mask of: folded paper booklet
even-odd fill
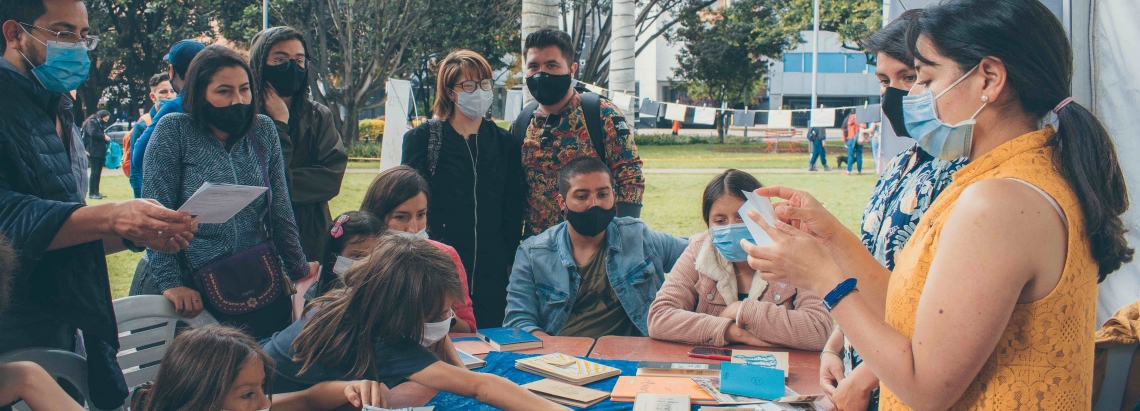
[[[732,350],[732,355],[731,362],[733,363],[781,369],[786,379],[789,374],[789,356],[787,352],[775,352],[744,350]]]
[[[384,408],[367,405],[363,405],[362,411],[434,411],[435,407],[434,406],[414,407],[410,407],[394,409]]]
[[[715,399],[719,405],[729,405],[758,404],[768,402],[768,401],[756,398],[737,395],[727,394],[720,391],[720,377],[691,377],[693,381],[707,393]]]
[[[475,369],[483,367],[487,364],[485,360],[481,359],[461,350],[456,349],[460,358],[467,369]]]
[[[653,394],[684,395],[689,397],[692,404],[705,405],[716,405],[717,401],[694,382],[692,378],[686,377],[644,377],[640,376],[634,377],[624,376],[619,378],[611,395],[611,400],[617,402],[633,402],[639,394]]]
[[[783,372],[774,368],[733,363],[726,363],[722,367],[720,391],[724,393],[733,394],[768,400],[773,400],[784,396],[785,389]]]
[[[633,407],[633,411],[686,411],[690,410],[690,397],[683,395],[651,394],[643,393],[637,395]]]
[[[655,362],[643,361],[638,364],[637,375],[640,376],[719,376],[720,372],[720,363],[714,363],[676,362]]]
[[[768,234],[764,231],[760,225],[747,216],[747,211],[752,210],[758,212],[763,219],[769,226],[773,226],[777,218],[773,206],[768,198],[759,196],[753,192],[742,191],[747,200],[738,210],[738,213],[743,220],[750,234],[752,235],[754,244],[761,246],[768,246],[773,244],[773,242]]]
[[[472,355],[480,355],[495,351],[491,345],[476,337],[470,336],[468,337],[463,337],[453,338],[452,342],[456,349],[464,351]]]
[[[499,327],[501,328],[482,329],[478,330],[477,335],[482,340],[490,345],[494,350],[503,351],[517,351],[543,347],[542,340],[523,330],[517,328],[507,327]]]
[[[248,186],[228,184],[223,184],[206,182],[189,198],[182,205],[177,211],[189,214],[198,219],[199,224],[219,224],[226,223],[247,206],[267,191],[267,187]]]
[[[521,359],[516,361],[515,368],[545,377],[576,385],[583,385],[619,375],[621,371],[616,368],[581,359],[561,353],[555,353],[546,355]]]
[[[521,386],[544,398],[557,403],[578,408],[586,408],[603,401],[611,395],[608,392],[572,385],[550,379],[544,379]]]

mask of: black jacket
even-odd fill
[[[105,138],[105,126],[102,121],[95,116],[86,120],[83,126],[84,142],[88,155],[93,158],[105,158],[108,144]]]
[[[521,158],[521,147],[509,133],[488,120],[484,120],[478,134],[465,140],[447,123],[443,122],[440,152],[434,176],[430,173],[428,156],[429,126],[426,122],[405,134],[402,163],[414,168],[427,178],[432,188],[428,212],[428,229],[430,238],[456,248],[466,271],[477,324],[484,328],[500,326],[505,312],[506,290],[515,253],[521,241],[524,200]],[[472,154],[476,157],[476,172],[472,171]]]
[[[82,330],[87,353],[88,379],[93,403],[100,408],[109,409],[122,405],[127,393],[123,375],[115,358],[118,347],[118,333],[113,309],[105,256],[101,240],[48,252],[49,245],[72,213],[83,206],[71,165],[70,151],[71,135],[60,137],[56,131],[56,119],[59,114],[61,94],[48,91],[12,68],[0,66],[0,90],[5,90],[5,98],[0,99],[0,228],[18,254],[17,266],[12,274],[11,307],[22,306],[21,312],[29,312],[29,307]],[[25,332],[15,325],[19,320],[11,309],[0,317],[0,334]],[[2,347],[1,351],[22,347]],[[65,125],[64,130],[69,133],[72,127]]]

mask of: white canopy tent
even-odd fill
[[[1135,17],[1140,15],[1140,3],[1132,0],[1040,0],[1059,17],[1069,34],[1074,52],[1074,77],[1072,94],[1076,102],[1093,110],[1112,134],[1129,188],[1132,207],[1124,216],[1126,226],[1133,231],[1127,236],[1131,245],[1140,249],[1140,210],[1136,206],[1140,201],[1140,164],[1136,161],[1140,156],[1140,140],[1133,136],[1140,128],[1140,116],[1135,115],[1140,103],[1140,58],[1140,50],[1134,46],[1136,39],[1140,39],[1140,25],[1135,24]],[[1133,262],[1124,266],[1100,285],[1097,319],[1100,324],[1123,306],[1140,300],[1140,262]],[[890,127],[883,127],[880,161],[887,161],[914,143],[913,139],[896,137]],[[884,0],[884,14],[892,20],[906,10],[936,4],[940,0]]]

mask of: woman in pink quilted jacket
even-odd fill
[[[693,344],[716,346],[739,344],[762,347],[783,347],[817,351],[822,349],[834,324],[819,296],[808,290],[763,280],[746,262],[747,254],[740,248],[740,240],[752,238],[737,211],[746,201],[741,191],[752,191],[761,187],[760,182],[750,174],[737,170],[728,170],[713,179],[705,189],[702,205],[703,218],[710,231],[694,236],[662,286],[649,312],[648,327],[651,338]]]

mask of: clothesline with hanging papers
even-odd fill
[[[826,107],[813,109],[781,109],[775,110],[753,109],[738,109],[697,106],[678,103],[659,102],[648,98],[642,99],[638,96],[619,91],[612,90],[586,82],[578,81],[585,88],[598,94],[609,95],[611,101],[626,113],[633,110],[632,101],[641,100],[640,113],[644,116],[663,117],[668,120],[684,121],[691,119],[691,123],[711,125],[715,124],[715,119],[718,113],[728,112],[733,113],[732,125],[746,127],[766,125],[770,128],[792,128],[791,115],[796,112],[812,112],[810,126],[815,127],[835,127],[836,111],[856,109],[857,121],[862,122],[880,121],[880,110],[878,104],[866,104],[859,106]],[[756,122],[756,115],[762,113],[767,113],[767,122]]]

